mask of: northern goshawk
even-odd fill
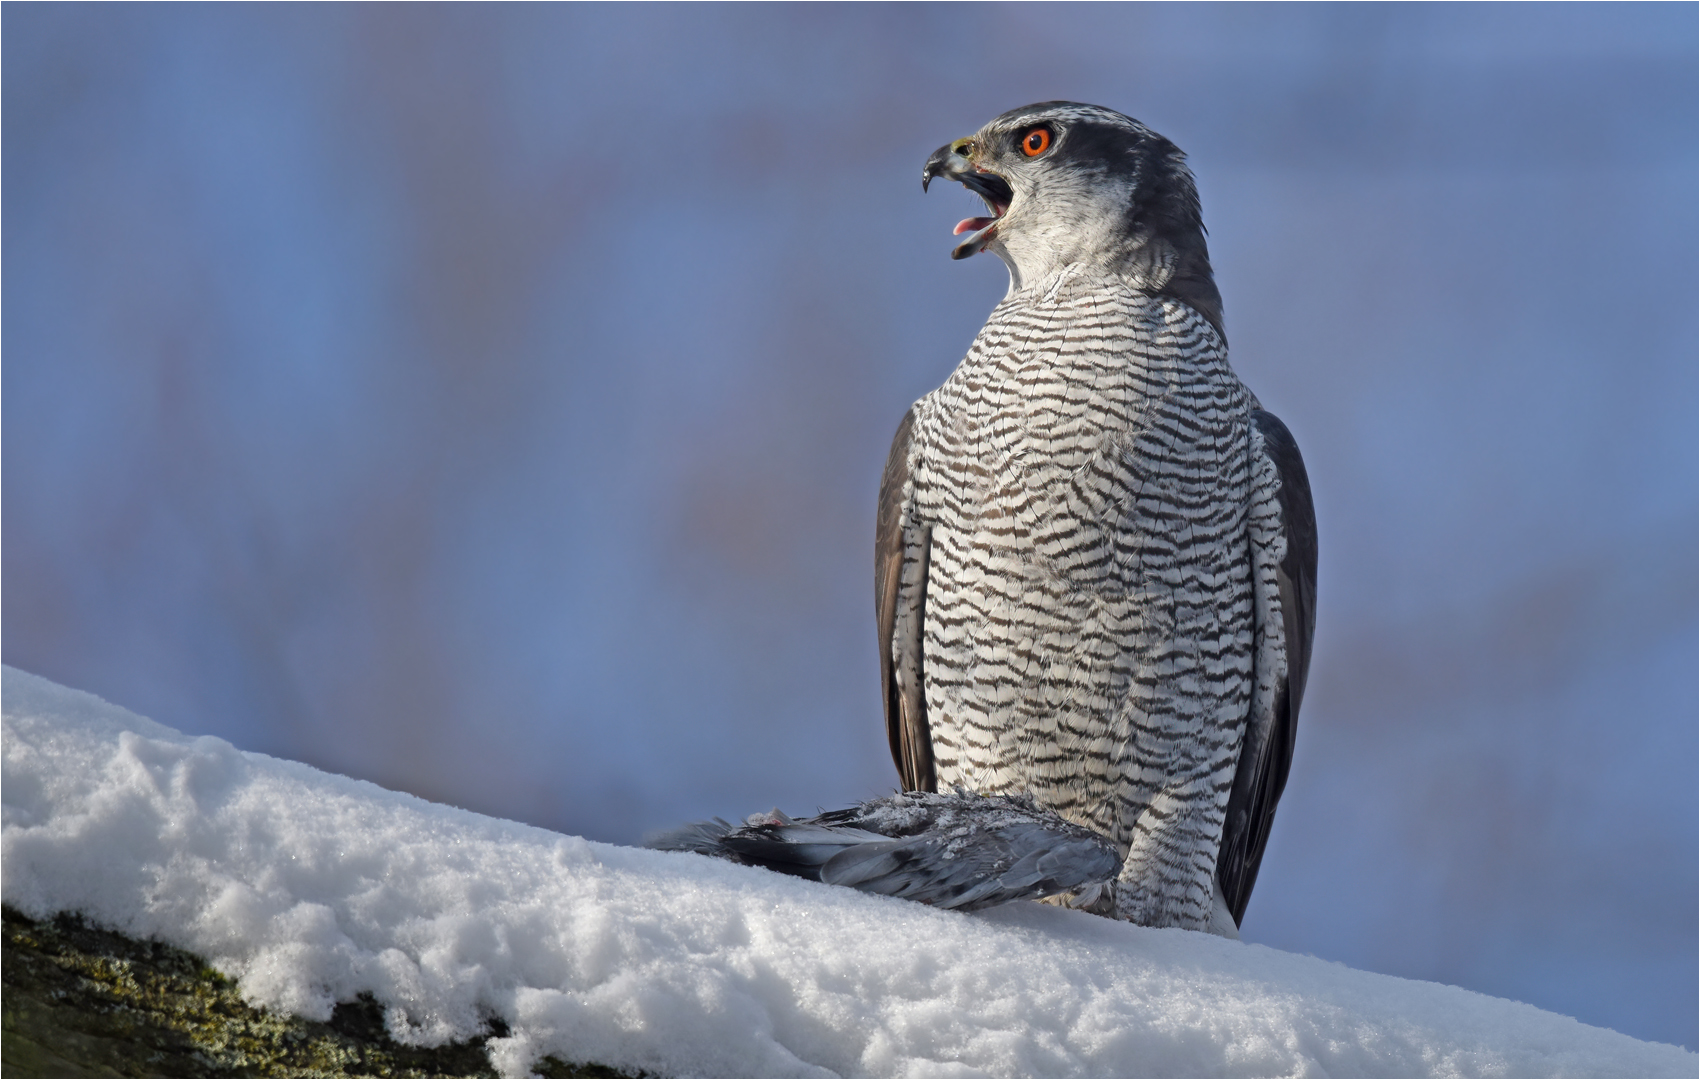
[[[906,790],[1022,796],[1110,839],[1122,856],[1120,872],[1095,909],[1139,923],[1234,933],[1246,908],[1290,764],[1314,627],[1316,533],[1306,474],[1294,440],[1231,370],[1194,179],[1176,145],[1134,120],[1102,107],[1053,101],[1011,111],[931,155],[922,180],[954,179],[982,197],[990,215],[962,221],[956,259],[989,250],[1007,263],[1011,284],[955,372],[902,418],[883,477],[877,524],[875,606],[890,745]]]

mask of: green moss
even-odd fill
[[[39,923],[5,907],[1,1007],[0,1071],[6,1076],[361,1077],[492,1076],[483,1038],[427,1049],[404,1046],[392,1040],[384,1029],[382,1009],[369,997],[338,1005],[329,1022],[322,1023],[260,1011],[243,1002],[234,985],[192,954],[159,943],[138,941],[90,926],[70,915]],[[549,1077],[617,1077],[627,1075],[595,1065],[573,1065],[550,1056],[532,1067]],[[506,1030],[499,1020],[492,1020],[490,1036]]]

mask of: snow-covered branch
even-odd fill
[[[364,994],[383,1007],[388,1032],[403,1045],[439,1045],[506,1030],[486,1043],[495,1068],[523,1076],[549,1054],[664,1075],[1696,1075],[1700,1059],[1678,1047],[1646,1043],[1531,1007],[1446,986],[1403,980],[1194,932],[1147,929],[1059,908],[1025,903],[970,916],[822,885],[693,855],[608,846],[434,804],[204,738],[190,738],[89,696],[11,669],[4,670],[4,901],[33,918],[78,911],[95,925],[189,950],[232,978],[248,1003],[318,1021]]]

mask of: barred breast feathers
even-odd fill
[[[936,784],[1028,795],[1140,854],[1142,873],[1166,874],[1181,899],[1139,921],[1198,923],[1208,920],[1212,861],[1180,852],[1213,851],[1220,837],[1221,800],[1210,789],[1226,790],[1239,722],[1248,706],[1252,609],[1246,581],[1229,570],[1245,561],[1246,394],[1225,363],[1214,327],[1180,304],[1076,278],[1051,294],[1018,293],[997,308],[955,374],[917,405],[907,460],[911,526],[928,529],[928,577],[910,605],[922,628],[902,652],[894,641],[893,670],[921,669]]]

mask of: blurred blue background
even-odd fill
[[[1696,10],[1694,6],[781,7],[34,6],[4,7],[4,660],[185,729],[478,810],[621,843],[687,818],[838,806],[894,786],[877,695],[871,588],[873,504],[887,442],[907,404],[947,376],[1007,283],[994,257],[951,263],[951,226],[978,203],[953,187],[922,197],[918,172],[929,151],[1010,107],[1054,97],[1102,103],[1142,119],[1187,149],[1199,178],[1236,368],[1300,439],[1315,490],[1322,540],[1319,633],[1294,772],[1244,930],[1250,941],[1523,1000],[1642,1037],[1696,1046]]]

